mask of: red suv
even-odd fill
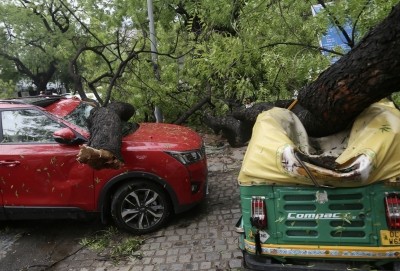
[[[153,123],[124,123],[124,128],[121,152],[124,159],[124,166],[118,170],[112,169],[95,170],[88,165],[79,163],[76,159],[81,145],[88,141],[89,135],[86,125],[86,120],[93,105],[74,98],[58,97],[31,97],[22,99],[0,100],[0,220],[72,218],[84,218],[91,214],[100,214],[103,222],[108,222],[110,218],[121,228],[136,234],[143,234],[156,230],[165,224],[172,213],[183,212],[203,200],[207,189],[207,163],[202,138],[195,132],[188,128],[171,124]]]

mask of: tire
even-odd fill
[[[111,208],[111,212],[113,219],[117,226],[134,234],[139,235],[155,231],[166,224],[171,212],[170,203],[165,191],[155,184],[142,180],[140,181],[132,181],[124,184],[117,190],[112,199]]]

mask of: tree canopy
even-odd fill
[[[192,113],[208,110],[215,114],[228,113],[236,103],[242,103],[245,97],[250,97],[256,101],[272,101],[291,97],[302,87],[313,80],[330,65],[332,57],[341,57],[345,52],[340,48],[323,48],[319,42],[331,25],[346,32],[345,40],[349,47],[354,47],[366,32],[388,15],[393,6],[399,3],[394,0],[338,0],[334,1],[258,0],[253,1],[233,0],[212,1],[208,0],[170,0],[153,2],[157,52],[151,52],[148,9],[146,1],[128,0],[91,0],[83,1],[61,0],[8,0],[0,2],[0,36],[1,80],[5,83],[11,82],[15,84],[24,78],[32,81],[38,89],[44,88],[49,81],[60,81],[73,92],[95,92],[104,106],[111,100],[130,102],[137,107],[137,120],[149,120],[155,106],[161,107],[167,122],[185,122]],[[325,7],[322,11],[313,17],[312,6],[319,4]],[[199,113],[189,120],[194,122],[201,119]],[[157,53],[157,63],[151,59],[151,53]]]

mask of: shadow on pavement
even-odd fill
[[[27,220],[25,221],[14,221],[2,222],[0,226],[0,271],[28,270],[50,270],[52,266],[79,251],[83,246],[79,243],[82,239],[91,235],[100,230],[104,229],[105,226],[101,224],[99,220],[84,221],[70,220],[44,220],[38,221]]]

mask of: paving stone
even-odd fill
[[[180,236],[178,235],[174,235],[172,236],[168,236],[166,241],[168,242],[173,241],[179,241],[180,240]]]
[[[141,250],[141,253],[143,257],[147,257],[152,256],[154,255],[156,251],[154,250],[144,250],[146,251]]]
[[[153,243],[150,245],[150,249],[155,250],[155,249],[159,249],[160,248],[160,244],[162,243]]]
[[[177,260],[181,263],[189,263],[191,261],[192,257],[192,255],[188,254],[184,254],[186,255],[181,255],[177,258],[180,258]]]
[[[150,264],[150,262],[151,262],[153,258],[151,257],[145,257],[142,259],[142,263],[145,264]]]
[[[170,242],[163,242],[162,244],[161,242],[160,249],[169,249],[174,246],[174,244]]]
[[[157,250],[159,251],[155,251],[154,255],[157,257],[164,256],[168,253],[167,252],[166,250]]]
[[[192,235],[182,235],[181,238],[181,240],[185,241],[189,241],[193,239]]]
[[[209,270],[211,267],[211,262],[201,262],[200,265],[200,269],[203,270]]]
[[[165,263],[165,258],[157,257],[153,258],[152,257],[151,263],[156,265],[157,264],[161,264]]]
[[[170,256],[166,257],[166,263],[176,263],[178,259],[178,256],[176,255],[172,255],[174,256]]]
[[[242,266],[242,260],[238,259],[233,259],[229,261],[229,267],[232,268],[241,268]]]
[[[221,255],[221,259],[225,260],[229,260],[232,259],[232,254],[234,253],[230,252],[222,252]]]
[[[205,261],[205,255],[207,254],[203,253],[197,253],[193,255],[193,259],[192,260],[197,262],[200,261]]]
[[[167,255],[177,255],[179,251],[179,249],[177,248],[172,248],[167,251]]]
[[[216,261],[220,259],[220,254],[217,252],[209,252],[211,253],[206,253],[206,261]]]
[[[184,265],[184,269],[182,270],[199,270],[199,264],[197,263],[189,263]]]
[[[154,266],[152,265],[146,265],[144,266],[134,266],[128,271],[152,271],[154,270]]]

